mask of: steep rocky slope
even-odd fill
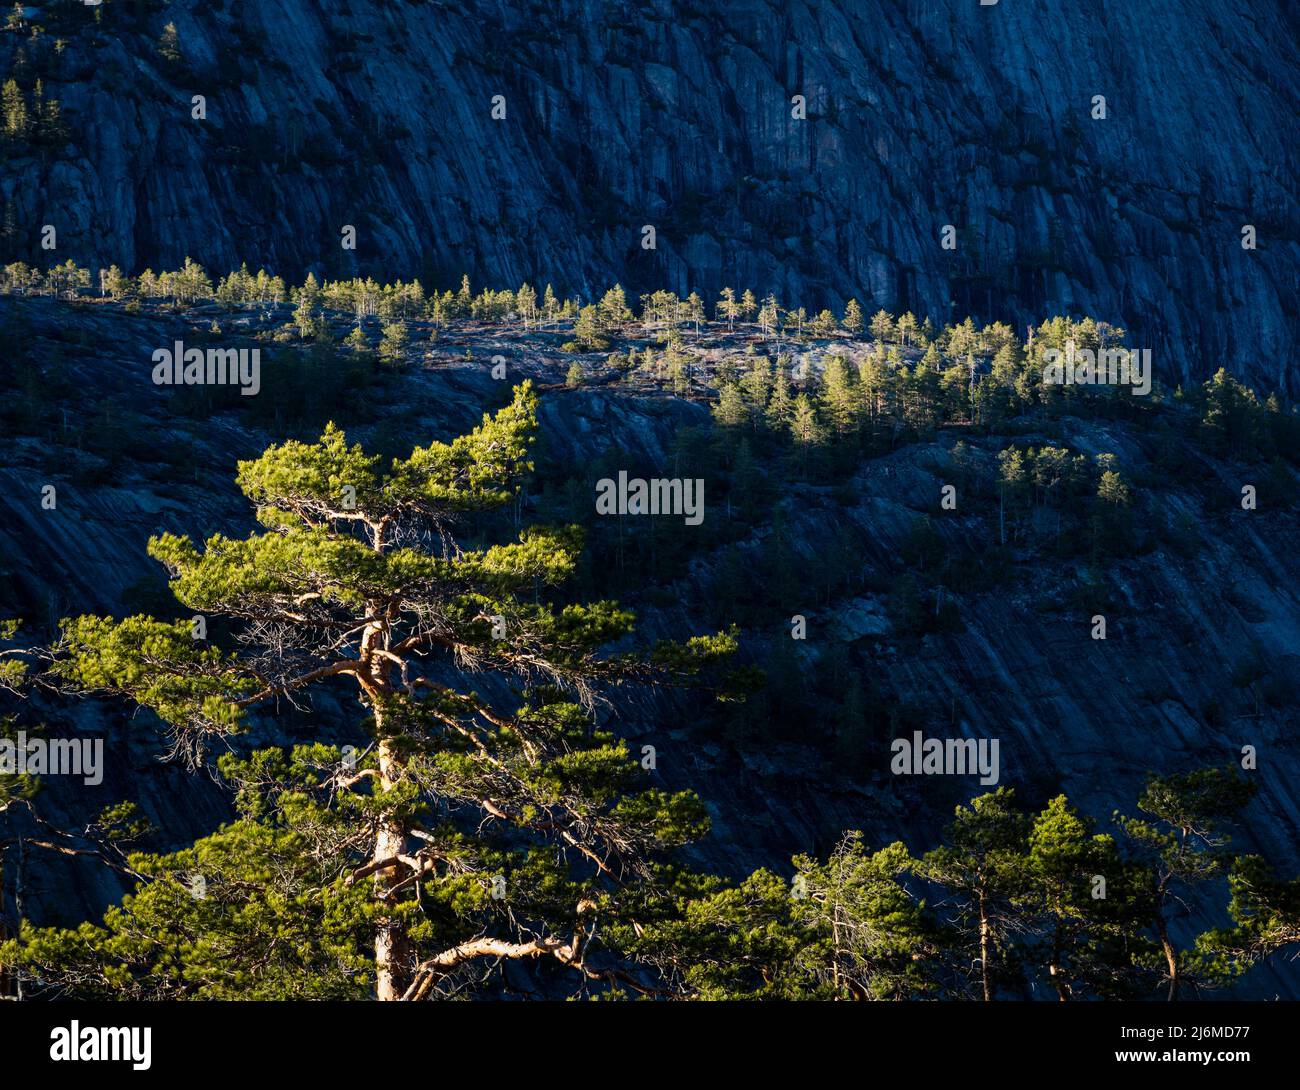
[[[1001,779],[1034,805],[1060,790],[1106,826],[1114,809],[1130,810],[1147,774],[1234,762],[1245,744],[1257,747],[1259,792],[1242,846],[1263,852],[1292,874],[1300,870],[1300,723],[1294,693],[1300,678],[1300,527],[1294,510],[1242,512],[1237,502],[1241,468],[1205,459],[1185,480],[1164,483],[1152,502],[1171,516],[1189,514],[1203,544],[1189,556],[1165,550],[1110,565],[1109,639],[1092,641],[1087,616],[1069,599],[1080,573],[1075,563],[1030,565],[1002,590],[959,598],[962,631],[908,640],[894,631],[880,586],[890,578],[918,513],[933,510],[952,438],[942,438],[867,462],[835,489],[799,485],[781,501],[804,595],[746,633],[746,645],[758,658],[798,611],[810,619],[810,639],[799,648],[800,668],[809,671],[839,644],[896,699],[938,708],[948,734],[1001,740]],[[198,334],[181,318],[127,317],[117,308],[0,299],[0,319],[48,359],[42,382],[72,382],[81,392],[64,424],[74,431],[108,406],[128,416],[137,447],[111,465],[59,454],[55,436],[9,436],[0,481],[10,514],[0,525],[0,616],[20,613],[37,624],[81,611],[171,610],[143,544],[152,532],[247,533],[253,522],[232,481],[233,463],[281,435],[231,411],[197,422],[175,411],[174,395],[149,385],[147,361],[154,346]],[[875,844],[901,838],[919,852],[934,843],[954,804],[984,790],[973,777],[939,785],[891,776],[881,759],[866,776],[842,776],[811,743],[736,744],[707,728],[699,707],[656,693],[622,696],[610,712],[619,731],[658,748],[659,774],[669,786],[695,788],[710,805],[715,830],[697,852],[703,864],[730,874],[782,864],[794,851],[825,851],[840,830],[860,827]],[[107,735],[111,767],[91,801],[80,787],[53,782],[41,805],[52,819],[77,826],[103,804],[134,797],[177,844],[209,831],[228,811],[216,787],[157,759],[163,744],[142,716],[130,725],[112,708],[89,702],[50,710],[52,721]],[[622,388],[566,390],[553,386],[543,400],[545,458],[580,473],[613,447],[667,467],[677,426],[707,419],[699,403],[634,395]],[[418,368],[384,386],[374,422],[351,432],[367,442],[395,418],[426,435],[450,436],[475,421],[500,390],[482,365],[463,360],[455,349],[433,368]],[[705,554],[669,584],[629,596],[647,636],[705,630],[702,604],[721,558]],[[82,919],[119,892],[106,871],[45,869],[28,892],[28,909],[40,918]],[[1115,452],[1137,481],[1149,471],[1142,444],[1125,426],[1066,419],[1061,426],[1072,449]],[[814,588],[827,544],[846,534],[857,544],[865,586],[825,600]],[[305,719],[266,724],[253,736],[347,737],[349,715],[325,702]],[[530,352],[513,352],[517,373],[555,384],[568,359],[535,334]],[[1252,977],[1250,995],[1300,994],[1293,962]],[[1259,649],[1272,697],[1254,701],[1234,678],[1243,659]],[[962,514],[940,524],[946,547],[991,531],[977,516]],[[1182,924],[1185,930],[1216,920],[1222,889]],[[57,511],[41,510],[40,489],[51,482],[59,489]],[[821,713],[798,728],[816,735]],[[764,529],[741,548],[758,548]]]
[[[71,141],[59,149],[6,142],[0,197],[12,211],[4,258],[37,257],[41,224],[58,226],[58,257],[130,269],[177,265],[186,254],[221,272],[245,259],[296,278],[307,268],[454,283],[463,271],[499,287],[529,279],[590,295],[619,278],[635,290],[698,290],[710,301],[723,284],[752,287],[814,310],[856,295],[866,308],[1030,322],[1055,312],[1087,312],[1130,328],[1167,379],[1203,376],[1224,362],[1264,387],[1295,391],[1300,220],[1296,197],[1300,88],[1296,8],[1269,0],[1225,7],[1213,0],[994,4],[963,0],[690,3],[484,2],[212,0],[151,4],[109,0],[101,6],[42,4],[33,21],[49,25],[38,41],[24,27],[0,33],[0,67],[61,101]],[[155,45],[165,21],[176,23],[182,60],[165,61]],[[357,227],[357,250],[340,249],[340,228]],[[1240,246],[1244,224],[1258,229],[1258,250]],[[206,96],[206,120],[191,119],[191,96]],[[945,224],[958,228],[956,251],[939,245]],[[1093,120],[1093,95],[1106,96],[1107,119]],[[656,227],[656,250],[642,249],[643,225]],[[805,96],[807,119],[792,118],[792,96]]]

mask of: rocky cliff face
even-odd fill
[[[879,588],[893,576],[917,514],[932,509],[952,440],[909,446],[863,465],[837,489],[797,485],[781,502],[804,597],[745,634],[746,647],[760,659],[773,632],[786,633],[789,613],[807,613],[812,636],[798,651],[803,672],[838,646],[853,648],[855,666],[897,701],[924,702],[951,736],[1000,739],[1001,781],[1034,806],[1060,791],[1107,829],[1114,809],[1130,812],[1147,775],[1239,761],[1243,744],[1257,749],[1259,790],[1241,846],[1265,854],[1289,874],[1300,871],[1300,748],[1295,690],[1300,680],[1300,531],[1294,510],[1239,510],[1240,467],[1205,459],[1181,481],[1166,481],[1147,460],[1143,441],[1124,426],[1065,418],[1058,441],[1084,452],[1114,451],[1134,481],[1161,482],[1148,493],[1163,517],[1187,516],[1203,543],[1190,557],[1163,550],[1111,564],[1107,641],[1089,639],[1087,616],[1068,597],[1078,581],[1077,562],[1027,566],[1005,590],[958,596],[962,631],[907,640],[893,630]],[[284,435],[231,411],[195,420],[176,413],[174,395],[149,384],[147,359],[155,346],[198,337],[207,319],[129,317],[116,308],[0,299],[0,324],[21,334],[48,390],[67,382],[79,391],[61,425],[75,434],[111,413],[141,445],[110,466],[63,448],[82,444],[55,436],[10,436],[0,482],[11,513],[0,525],[0,616],[23,615],[36,625],[81,612],[177,611],[143,546],[157,531],[246,534],[255,524],[233,481],[234,462]],[[796,736],[825,726],[811,718],[788,744],[735,746],[704,730],[698,708],[646,692],[621,695],[609,713],[616,730],[658,750],[659,774],[669,787],[695,789],[709,805],[715,828],[697,851],[700,864],[736,876],[761,865],[782,868],[794,852],[825,852],[842,829],[860,828],[875,845],[903,838],[915,852],[934,845],[955,804],[984,791],[973,776],[938,786],[888,774],[884,753],[867,775],[845,776]],[[100,788],[52,780],[40,804],[51,821],[76,828],[106,804],[134,798],[177,846],[205,834],[226,817],[228,803],[214,784],[157,759],[164,745],[145,714],[128,721],[121,708],[89,701],[48,708],[52,724],[106,736],[110,767]],[[615,389],[551,389],[543,400],[542,435],[547,462],[580,473],[610,449],[669,466],[677,426],[706,420],[701,405],[664,397],[640,397]],[[474,422],[500,389],[481,365],[463,360],[464,339],[439,350],[439,365],[393,378],[378,398],[379,418],[349,434],[369,444],[398,415],[425,438],[452,436]],[[672,583],[630,595],[645,637],[705,631],[704,602],[721,557],[704,554]],[[111,873],[44,861],[26,891],[28,912],[45,921],[85,919],[121,893]],[[254,729],[253,742],[294,738],[350,739],[356,716],[324,699],[302,720],[286,715]],[[853,541],[866,586],[827,598],[814,589],[828,541]],[[538,334],[520,335],[508,354],[517,373],[555,384],[571,359]],[[1300,995],[1294,962],[1253,974],[1246,995]],[[945,549],[991,530],[977,517],[957,516],[941,522]],[[1216,888],[1181,925],[1191,932],[1216,922],[1227,894]],[[1241,664],[1255,655],[1262,664],[1263,701],[1241,685]],[[486,359],[502,345],[472,339],[474,359]],[[42,510],[41,487],[58,488],[58,509]],[[299,350],[272,348],[269,369]],[[473,687],[491,696],[492,679],[474,678]]]
[[[8,147],[0,194],[14,208],[7,257],[55,257],[140,270],[192,256],[213,270],[262,262],[282,274],[363,272],[449,285],[463,272],[499,287],[537,280],[589,295],[620,279],[634,290],[698,290],[709,301],[724,284],[777,292],[790,306],[836,306],[855,295],[866,308],[1030,322],[1056,312],[1089,313],[1127,327],[1170,382],[1226,365],[1261,385],[1295,392],[1300,220],[1294,185],[1300,163],[1300,66],[1295,8],[1265,0],[1226,7],[1212,0],[1057,3],[979,5],[975,0],[684,3],[569,0],[504,4],[398,0],[212,0],[151,4],[110,0],[100,7],[44,4],[33,21],[49,25],[38,41],[25,28],[0,34],[0,64],[61,101],[72,139],[63,149]],[[182,59],[167,62],[154,45],[165,21],[176,23]],[[40,225],[58,226],[58,252],[39,253]],[[340,248],[343,225],[357,227],[356,251]],[[1242,249],[1243,225],[1257,229],[1258,249]],[[192,118],[192,95],[206,96],[206,119]],[[944,225],[956,227],[956,250],[941,247]],[[1105,96],[1106,119],[1093,119],[1095,95]],[[655,249],[642,249],[644,226],[655,227]],[[804,96],[807,118],[795,119],[794,95]]]

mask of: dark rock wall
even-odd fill
[[[1170,383],[1227,365],[1261,386],[1295,391],[1300,218],[1295,186],[1300,130],[1297,8],[1285,2],[1045,0],[908,0],[625,2],[436,3],[413,0],[182,0],[135,22],[131,3],[110,3],[47,62],[46,95],[61,99],[73,144],[44,158],[12,148],[0,176],[0,200],[14,203],[19,255],[38,256],[40,224],[59,225],[59,256],[128,268],[175,266],[188,254],[214,270],[261,262],[288,276],[356,271],[450,287],[463,272],[498,287],[530,280],[588,296],[619,279],[635,291],[665,286],[713,300],[723,284],[777,292],[788,305],[838,306],[854,295],[867,307],[1028,323],[1057,312],[1088,313],[1127,326]],[[184,60],[167,65],[153,45],[165,20],[176,22]],[[11,63],[20,35],[0,33],[0,64]],[[191,95],[207,96],[207,121],[191,120]],[[340,249],[342,225],[358,227],[356,252]],[[959,230],[955,252],[939,246],[945,223]],[[1257,227],[1258,250],[1241,248],[1242,225]],[[807,120],[791,118],[794,94],[807,97]],[[1090,117],[1096,94],[1106,96],[1108,119]],[[656,250],[641,249],[645,224],[656,226]],[[492,96],[505,96],[506,118],[492,119]]]
[[[767,640],[797,611],[809,615],[810,638],[798,651],[805,670],[837,642],[868,647],[865,670],[897,696],[942,708],[953,736],[1000,739],[1000,781],[1033,807],[1061,791],[1109,832],[1113,810],[1131,813],[1147,776],[1239,761],[1243,744],[1257,749],[1259,797],[1250,806],[1238,844],[1269,857],[1288,876],[1300,871],[1300,726],[1294,694],[1300,681],[1300,544],[1293,512],[1239,510],[1240,469],[1207,459],[1194,472],[1146,493],[1162,516],[1189,515],[1206,545],[1189,558],[1165,550],[1113,563],[1108,640],[1089,639],[1089,619],[1067,601],[1078,561],[1027,564],[1007,588],[957,599],[964,631],[905,642],[892,638],[882,594],[857,592],[826,607],[814,589],[822,550],[844,529],[862,543],[861,569],[877,579],[894,569],[917,515],[931,508],[950,441],[907,446],[865,464],[838,489],[797,486],[784,498],[783,516],[809,596],[766,625],[747,626],[746,646],[762,661]],[[42,354],[70,329],[95,348],[68,358],[69,377],[106,405],[130,405],[134,431],[168,448],[166,473],[141,460],[96,477],[51,469],[49,443],[15,436],[0,471],[0,489],[12,502],[0,529],[0,616],[25,616],[34,628],[82,612],[158,611],[164,618],[185,615],[182,606],[141,598],[149,581],[161,593],[162,570],[144,552],[148,536],[160,532],[247,534],[256,524],[233,482],[234,464],[281,436],[249,428],[232,412],[201,420],[176,416],[166,392],[148,383],[150,351],[193,332],[182,318],[127,317],[119,309],[0,299],[0,324],[21,325]],[[830,772],[812,745],[729,745],[706,731],[698,709],[660,693],[622,692],[606,714],[620,734],[657,747],[659,775],[668,787],[698,791],[714,817],[714,831],[696,849],[697,861],[719,873],[742,875],[761,865],[784,870],[795,852],[826,853],[844,828],[861,828],[873,845],[902,839],[917,853],[936,844],[955,804],[985,791],[973,777],[942,784],[891,776],[883,749],[877,769],[855,780]],[[88,701],[49,707],[50,726],[106,737],[108,772],[99,788],[52,776],[40,808],[54,823],[77,828],[105,805],[133,798],[178,847],[208,833],[229,814],[228,801],[207,777],[158,760],[166,746],[151,716],[111,703]],[[677,427],[706,420],[701,405],[615,390],[550,390],[541,407],[542,454],[558,466],[590,466],[611,447],[668,466]],[[473,425],[501,390],[480,364],[465,361],[402,375],[384,397],[385,415],[410,410],[426,436],[446,439]],[[95,915],[123,891],[111,872],[42,858],[27,894],[27,910],[38,919],[70,922]],[[676,582],[631,596],[646,640],[708,630],[699,610],[719,557],[704,552]],[[306,715],[255,724],[246,744],[282,744],[287,739],[355,740],[356,706],[323,693]],[[1065,443],[1081,452],[1115,451],[1134,480],[1156,472],[1124,425],[1065,420]],[[1291,961],[1254,973],[1244,994],[1300,996],[1300,963]],[[1241,662],[1259,654],[1277,697],[1253,705],[1235,678]],[[556,384],[564,374],[564,354],[510,352],[524,374]],[[1224,921],[1225,888],[1199,899],[1180,928],[1190,933]],[[978,517],[939,519],[947,542],[991,531]],[[451,680],[509,700],[487,676]],[[47,482],[58,487],[57,510],[41,510],[40,489]],[[349,429],[350,438],[369,443],[374,426]],[[811,721],[799,728],[815,739],[827,724]]]

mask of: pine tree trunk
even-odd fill
[[[982,891],[979,896],[979,933],[983,1000],[988,1003],[991,999],[989,968],[990,932],[990,926],[987,913],[986,900]]]
[[[405,989],[404,972],[405,937],[401,926],[393,917],[381,917],[377,923],[375,942],[376,998],[382,1002],[400,999]],[[377,830],[372,860],[375,864],[395,857],[403,851],[405,836],[399,821],[383,820]],[[397,766],[385,739],[381,738],[378,744],[380,789],[385,792],[393,788]],[[376,872],[373,880],[376,897],[382,897],[400,877],[396,867],[390,867]]]
[[[1168,935],[1167,929],[1163,916],[1157,916],[1157,923],[1158,933],[1167,964],[1169,976],[1169,985],[1167,1000],[1171,1002],[1177,1000],[1181,983],[1178,964],[1177,953]]]
[[[1059,926],[1054,933],[1052,954],[1049,969],[1052,982],[1058,994],[1058,1000],[1063,1003],[1070,998],[1068,985],[1065,980],[1062,966],[1063,938]]]

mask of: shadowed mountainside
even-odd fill
[[[840,652],[892,702],[921,706],[948,734],[1001,740],[1001,780],[1034,804],[1060,791],[1106,826],[1114,809],[1130,810],[1147,774],[1230,763],[1247,743],[1259,751],[1258,792],[1240,842],[1293,874],[1300,865],[1300,759],[1294,691],[1300,679],[1300,556],[1295,509],[1244,513],[1237,504],[1240,467],[1203,457],[1196,472],[1151,491],[1148,501],[1170,516],[1187,515],[1202,531],[1191,556],[1161,549],[1108,564],[1111,630],[1105,643],[1089,639],[1087,614],[1072,597],[1082,574],[1080,564],[1026,560],[1012,583],[992,592],[956,595],[960,629],[915,638],[897,630],[886,601],[917,518],[929,512],[948,469],[949,436],[863,462],[839,487],[796,484],[778,498],[800,591],[775,614],[745,628],[746,652],[760,660],[798,612],[810,617],[810,638],[798,648],[798,668],[810,676],[824,656]],[[0,299],[4,323],[21,330],[48,383],[71,383],[81,391],[62,423],[74,436],[108,413],[124,431],[109,462],[59,432],[14,437],[0,480],[12,507],[0,530],[3,583],[0,616],[22,615],[38,626],[80,612],[181,614],[144,546],[154,532],[245,534],[254,523],[233,482],[234,463],[282,436],[231,411],[197,419],[176,410],[175,393],[149,384],[147,361],[154,345],[197,334],[183,317],[130,317],[114,307]],[[887,747],[878,740],[862,774],[847,774],[800,733],[818,734],[834,708],[822,707],[785,740],[774,743],[727,736],[689,702],[660,693],[630,692],[604,712],[621,733],[656,746],[664,784],[696,789],[709,806],[715,829],[695,852],[702,864],[730,875],[783,864],[794,851],[824,851],[843,828],[861,828],[873,844],[902,838],[917,852],[935,843],[955,804],[983,791],[974,776],[940,785],[889,775]],[[96,789],[52,781],[40,805],[50,819],[76,827],[104,805],[131,797],[179,844],[210,831],[229,811],[214,785],[156,760],[165,745],[143,712],[126,722],[116,707],[84,702],[50,710],[50,721],[106,734],[110,769]],[[667,466],[678,427],[708,422],[699,403],[611,390],[551,388],[543,398],[541,455],[549,470],[594,478],[596,461],[614,449]],[[435,366],[389,376],[374,399],[383,411],[348,434],[367,443],[394,427],[424,436],[451,436],[471,424],[503,389],[481,365],[449,355]],[[626,596],[643,636],[680,636],[709,624],[702,612],[723,557],[706,553],[659,585]],[[46,920],[84,918],[120,892],[112,874],[55,863],[28,893],[29,911]],[[1135,479],[1149,474],[1147,444],[1124,424],[1064,417],[1059,428],[1072,450],[1115,452]],[[308,715],[258,722],[249,741],[350,737],[356,709],[320,700]],[[852,542],[861,577],[850,591],[820,589],[825,552],[832,540]],[[538,342],[512,375],[555,385],[572,356]],[[935,520],[943,550],[997,532],[986,519],[966,512]],[[1264,655],[1270,700],[1251,699],[1235,676],[1252,648]],[[1293,962],[1251,976],[1250,994],[1298,994]],[[1219,888],[1181,926],[1201,929],[1219,918],[1224,892]],[[756,556],[771,527],[761,526],[734,547]],[[56,511],[41,509],[41,487],[52,482],[59,491]],[[976,451],[995,452],[1005,439],[970,435]],[[272,348],[268,369],[300,349]],[[494,681],[475,677],[475,688],[492,693]]]
[[[187,254],[215,271],[260,263],[297,281],[302,273],[421,277],[431,286],[531,281],[590,296],[619,279],[633,291],[664,287],[713,299],[722,286],[751,287],[812,311],[856,296],[866,309],[1007,320],[1019,328],[1047,313],[1089,313],[1129,329],[1169,384],[1227,367],[1261,387],[1295,392],[1300,234],[1296,9],[1268,0],[1228,7],[1209,1],[1068,4],[860,0],[831,3],[476,3],[273,0],[131,4],[48,6],[40,40],[0,32],[0,70],[60,101],[71,139],[60,147],[7,146],[0,191],[12,224],[3,258],[40,259],[40,225],[58,226],[58,256],[93,265],[176,267]],[[180,60],[161,57],[156,41],[166,20],[177,26]],[[357,250],[340,249],[342,226],[357,227]],[[1244,224],[1257,227],[1258,250],[1242,250]],[[957,227],[957,249],[940,247],[943,225]],[[191,118],[191,97],[206,96],[206,119]],[[1093,120],[1093,95],[1106,96],[1107,119]],[[792,96],[805,96],[807,119],[792,118]],[[642,249],[643,225],[656,227],[656,249]]]

